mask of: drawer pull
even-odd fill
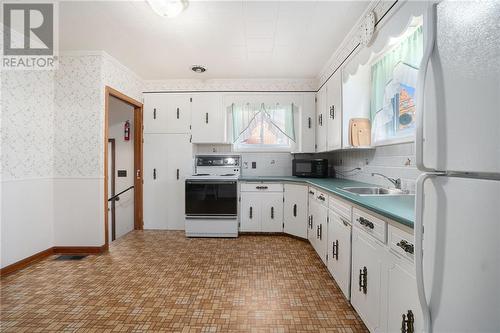
[[[179,107],[178,109],[177,107],[176,114],[176,118],[179,119],[180,113]]]
[[[271,219],[274,219],[274,207],[271,207]]]
[[[268,186],[256,186],[256,189],[263,190],[264,189],[268,189]]]
[[[322,240],[322,224],[320,224],[318,225],[317,234],[317,238],[320,240]]]
[[[205,121],[207,125],[208,123],[208,113],[206,113],[205,117]]]
[[[314,195],[315,193],[316,192],[310,191],[309,190],[309,194]]]
[[[312,124],[311,117],[308,117],[308,128],[311,128],[312,126]]]
[[[157,176],[156,168],[154,168],[153,171],[153,179],[156,180]]]
[[[153,119],[156,119],[156,108],[154,108],[153,111]]]
[[[311,230],[313,227],[313,217],[311,214],[308,218],[308,225]]]
[[[296,217],[297,217],[297,204],[294,204],[293,209],[293,216]]]
[[[360,224],[370,229],[374,229],[374,224],[370,221],[365,218],[361,217],[360,216],[357,220]]]
[[[414,333],[414,316],[411,310],[408,310],[407,314],[405,315],[404,313],[402,316],[402,321],[401,332],[404,333]]]
[[[365,265],[363,268],[364,269],[360,269],[359,274],[359,291],[361,291],[365,294],[367,294],[367,269]]]
[[[249,218],[252,219],[253,217],[253,209],[251,206],[249,209]]]
[[[414,245],[410,243],[405,240],[402,240],[395,245],[399,247],[402,249],[407,253],[412,254],[414,253]]]
[[[333,252],[331,253],[333,253],[332,257],[336,259],[338,262],[338,241],[337,239],[334,243],[333,241],[333,250],[332,248]]]

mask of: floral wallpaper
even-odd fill
[[[53,148],[54,128],[53,124],[54,84],[54,71],[14,71],[2,71],[1,75],[2,113],[1,133],[2,151],[1,161],[2,167],[2,180],[14,180],[30,178],[50,178],[53,174]]]
[[[165,91],[316,91],[318,87],[317,79],[212,79],[206,80],[186,79],[184,80],[155,80],[145,81],[144,88],[144,92]]]
[[[103,56],[103,78],[104,84],[118,90],[126,95],[135,99],[138,101],[142,101],[142,93],[144,86],[144,81],[133,72],[108,54],[104,53]]]
[[[56,75],[54,129],[55,127],[54,154],[54,177],[96,177],[101,175],[100,167],[102,163],[100,153],[103,142],[103,103],[101,96],[102,84],[101,80],[102,56],[61,56],[59,66]]]

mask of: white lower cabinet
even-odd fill
[[[144,208],[144,229],[153,229],[184,230],[185,226],[185,214],[184,210],[185,202],[185,177],[192,173],[192,147],[189,134],[144,134],[144,196],[143,200]]]
[[[303,185],[289,184],[284,184],[284,232],[302,238],[307,238],[307,225],[306,221],[308,217],[308,187]]]
[[[313,228],[309,231],[308,237],[313,247],[321,259],[326,265],[327,261],[327,234],[328,212],[328,207],[324,205],[322,201],[318,200],[318,196],[314,199],[309,201],[309,210],[313,224]],[[319,194],[320,197],[323,194]]]
[[[381,325],[381,297],[383,284],[381,280],[382,276],[384,255],[385,246],[357,227],[354,227],[352,234],[352,270],[351,279],[352,283],[351,294],[351,303],[368,328],[371,332],[380,331]]]
[[[240,231],[245,232],[283,232],[283,188],[281,184],[273,184],[271,185],[256,183],[241,184],[240,199]]]
[[[329,209],[329,214],[327,251],[328,255],[328,263],[327,265],[330,272],[347,299],[350,299],[351,267],[351,227],[350,219],[343,217],[333,210]]]

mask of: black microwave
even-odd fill
[[[293,176],[302,177],[320,178],[324,178],[328,177],[328,159],[293,159]]]

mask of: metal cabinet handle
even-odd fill
[[[153,111],[153,119],[156,119],[156,108],[154,108]]]
[[[317,239],[319,239],[320,227],[318,224],[317,229]]]
[[[177,107],[176,114],[177,119],[179,119],[180,113],[179,107],[178,109]]]
[[[361,217],[360,216],[357,220],[360,224],[364,226],[369,228],[370,229],[374,229],[374,224],[372,222],[365,218]]]
[[[412,254],[414,253],[414,245],[410,243],[405,240],[402,240],[395,245],[399,247],[402,249],[407,253]]]
[[[157,175],[156,168],[154,168],[153,171],[153,179],[157,180],[156,179]]]
[[[310,191],[309,190],[309,194],[314,195],[315,193],[316,192]]]
[[[314,228],[313,227],[313,217],[311,214],[308,218],[308,224],[310,229]]]
[[[337,240],[331,244],[333,244],[332,254],[334,254],[331,256],[337,260],[338,260],[338,240]]]
[[[322,195],[321,195],[317,197],[319,200],[325,201],[325,197]]]
[[[207,111],[205,118],[205,121],[207,125],[208,123],[208,113]]]
[[[331,107],[330,105],[330,117],[331,119],[335,119],[335,108],[333,104]]]
[[[251,206],[249,209],[249,218],[252,219],[253,217],[253,209]]]
[[[176,171],[176,177],[178,181],[179,179],[180,174],[179,176],[180,172],[180,171],[178,168]]]
[[[311,128],[312,126],[312,122],[311,117],[308,117],[308,128]]]
[[[294,204],[293,207],[293,216],[296,217],[297,217],[297,204]]]
[[[322,118],[322,114],[320,114],[319,117],[319,125],[322,126],[323,125]]]
[[[367,269],[365,265],[363,268],[364,269],[360,269],[359,274],[359,291],[361,291],[365,294],[367,294]]]
[[[271,219],[274,219],[274,207],[271,207]]]
[[[320,224],[319,227],[319,239],[322,240],[322,224]]]
[[[414,333],[414,316],[412,311],[410,310],[408,310],[407,314],[402,314],[402,321],[401,332],[404,333]]]
[[[256,189],[262,190],[263,189],[268,189],[268,186],[256,186]]]

